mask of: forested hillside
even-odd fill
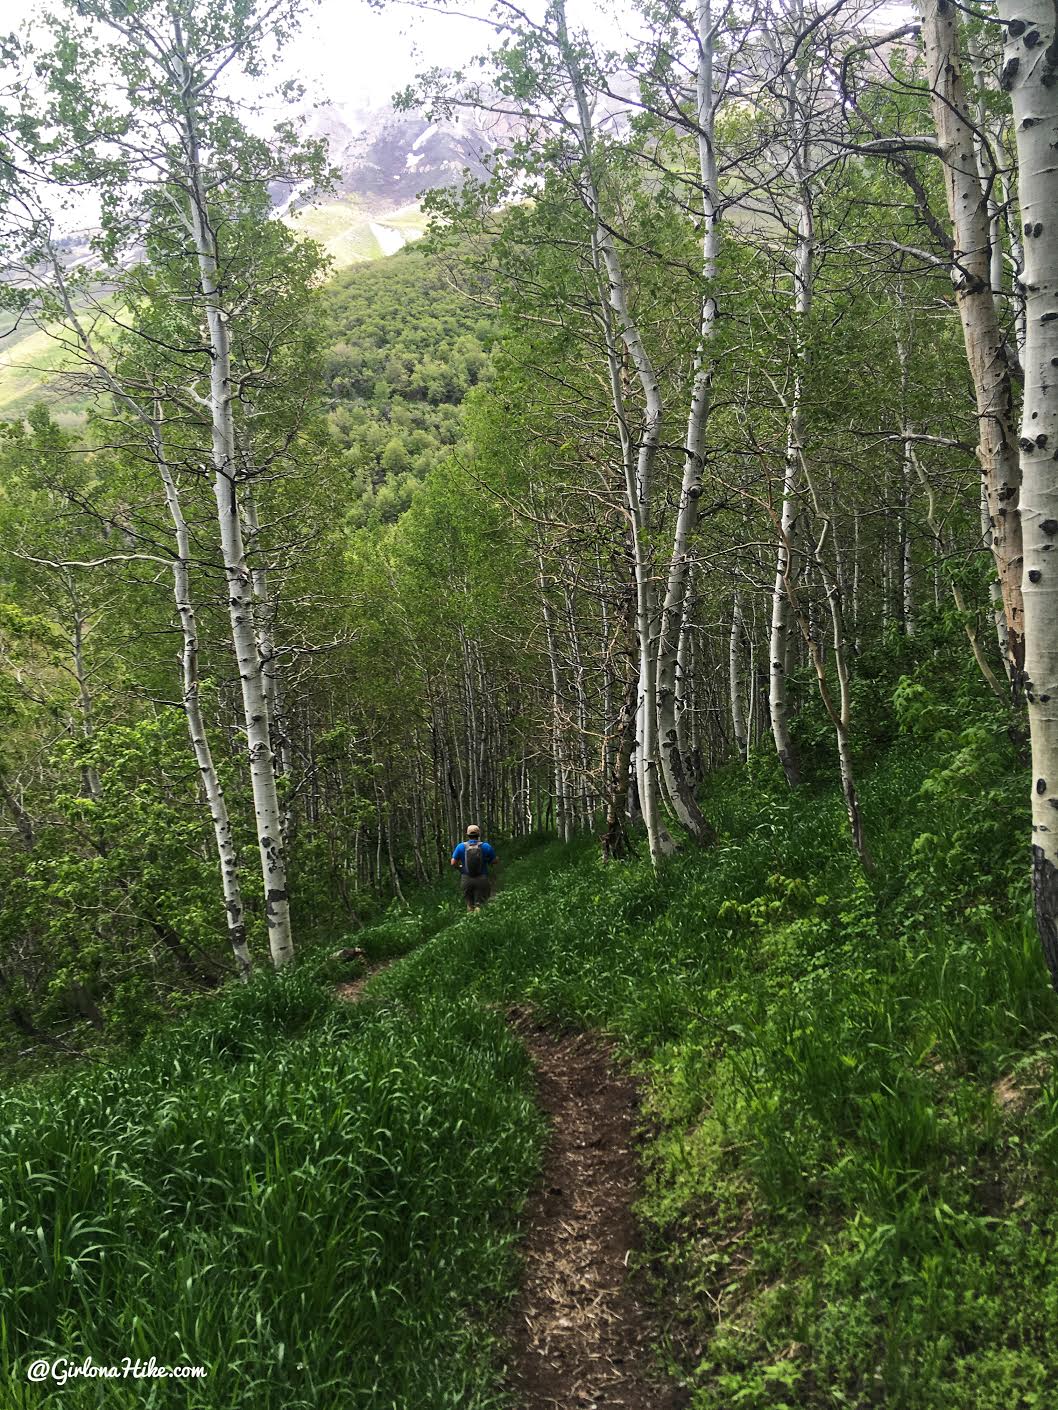
[[[711,1410],[1045,1410],[1058,1402],[1052,1323],[1058,1219],[1058,617],[1051,559],[1058,533],[1058,31],[1044,0],[971,12],[927,0],[916,18],[849,5],[644,5],[616,43],[610,18],[576,29],[559,0],[536,12],[497,7],[483,63],[425,75],[397,100],[431,131],[461,114],[504,143],[426,199],[432,229],[416,248],[335,274],[323,248],[274,215],[276,188],[325,207],[337,179],[323,134],[285,121],[268,137],[242,99],[298,103],[273,66],[309,13],[306,0],[63,0],[57,17],[5,41],[0,110],[0,299],[7,338],[33,343],[73,417],[21,382],[0,428],[0,1239],[0,1405],[219,1410],[542,1410],[557,1403]],[[453,847],[479,827],[500,856],[489,906],[470,910],[484,879],[451,871]],[[99,208],[90,259],[71,259],[63,230],[88,199]],[[155,1358],[185,1378],[119,1370]]]
[[[326,303],[331,341],[323,363],[330,432],[341,451],[338,464],[350,474],[349,505],[358,522],[392,521],[408,508],[414,493],[432,469],[447,462],[460,438],[460,407],[470,388],[478,384],[486,368],[495,330],[488,306],[480,307],[454,289],[442,262],[409,250],[397,258],[340,276],[327,287]]]

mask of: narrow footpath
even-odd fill
[[[536,1100],[551,1126],[541,1177],[524,1213],[525,1233],[520,1245],[524,1276],[505,1332],[510,1354],[505,1378],[518,1410],[684,1410],[688,1393],[659,1378],[654,1352],[660,1328],[643,1300],[633,1263],[643,1244],[632,1211],[638,1192],[638,1164],[634,1149],[638,1099],[634,1080],[615,1062],[612,1048],[598,1036],[582,1032],[560,1035],[542,1026],[528,1008],[510,1008],[506,1018],[528,1050],[536,1075]],[[370,979],[393,964],[393,960],[370,966],[361,977],[336,987],[340,998],[357,1003]]]
[[[642,1242],[631,1210],[638,1193],[638,1164],[633,1146],[638,1103],[634,1081],[615,1063],[611,1048],[597,1036],[584,1033],[557,1035],[541,1027],[528,1011],[514,1009],[507,1016],[528,1049],[535,1068],[537,1102],[552,1123],[542,1179],[525,1212],[526,1232],[521,1247],[525,1273],[508,1332],[512,1351],[508,1380],[521,1410],[678,1410],[689,1402],[684,1392],[657,1379],[653,1348],[659,1329],[640,1297],[632,1264]]]

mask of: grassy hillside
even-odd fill
[[[0,342],[0,419],[15,419],[25,415],[33,404],[42,399],[48,402],[55,420],[66,429],[82,425],[87,404],[85,397],[59,376],[64,363],[63,353],[48,333],[27,323],[25,327],[10,334]]]
[[[673,1329],[667,1356],[700,1410],[869,1410],[1043,1410],[1058,1398],[1058,1362],[1049,1333],[1058,1275],[1058,1071],[1055,1044],[1058,1005],[1045,980],[1012,851],[1022,808],[1003,721],[982,704],[941,761],[932,743],[944,719],[904,680],[905,732],[866,775],[863,798],[885,882],[867,879],[852,862],[836,790],[787,791],[769,759],[715,776],[705,800],[721,836],[710,854],[681,854],[657,877],[643,859],[603,867],[592,844],[522,843],[489,910],[467,918],[449,892],[426,893],[357,936],[373,958],[408,952],[355,1011],[334,1004],[326,956],[304,957],[296,971],[200,1001],[184,1023],[147,1041],[134,1057],[17,1087],[0,1102],[2,1257],[10,1274],[0,1298],[0,1341],[15,1406],[36,1404],[19,1379],[25,1357],[53,1347],[103,1360],[122,1351],[209,1365],[208,1382],[180,1388],[181,1406],[299,1410],[357,1407],[497,1407],[496,1315],[518,1274],[510,1249],[540,1148],[524,1056],[497,1014],[496,1001],[527,1000],[552,1020],[608,1030],[644,1078],[653,1128],[644,1206]],[[96,1406],[91,1386],[67,1386],[64,1406]],[[121,1386],[108,1404],[144,1404]]]
[[[322,245],[338,271],[393,253],[403,245],[420,237],[425,232],[426,218],[417,203],[392,211],[377,211],[358,197],[351,195],[298,209],[288,220],[291,228]]]

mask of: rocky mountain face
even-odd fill
[[[343,225],[355,211],[374,220],[400,211],[408,239],[416,234],[411,211],[422,192],[459,183],[466,170],[476,179],[486,175],[485,159],[510,132],[500,124],[487,127],[479,118],[457,116],[446,122],[432,122],[420,114],[398,112],[389,106],[364,110],[352,104],[330,103],[315,108],[298,124],[307,138],[325,137],[333,165],[341,171],[336,195],[315,204],[312,209],[329,213],[334,224]],[[89,246],[92,229],[72,231],[58,243],[71,268],[98,263]],[[289,184],[275,183],[270,192],[279,213],[284,215],[312,199]],[[315,220],[305,222],[306,233],[316,235]],[[379,254],[389,253],[385,240]],[[329,231],[318,232],[325,242]]]
[[[336,103],[317,112],[318,133],[327,137],[333,162],[341,169],[343,192],[386,205],[401,207],[425,191],[458,183],[465,169],[475,178],[485,175],[484,159],[507,134],[495,127],[488,129],[477,119],[458,115],[445,122],[432,122],[419,114],[398,112],[388,107],[364,113]]]
[[[485,159],[509,134],[509,126],[491,119],[488,126],[479,117],[456,114],[449,120],[434,122],[419,114],[399,112],[393,108],[360,109],[351,104],[333,103],[314,108],[301,125],[306,137],[325,137],[332,164],[340,170],[339,196],[352,199],[374,214],[405,209],[426,191],[459,183],[465,172],[478,179],[486,174]],[[299,191],[276,186],[272,195],[282,210],[299,203]]]

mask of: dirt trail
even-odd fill
[[[506,1333],[510,1351],[506,1378],[519,1410],[680,1410],[688,1404],[688,1393],[657,1378],[652,1350],[658,1328],[642,1301],[639,1280],[628,1266],[642,1242],[631,1210],[638,1193],[638,1164],[633,1147],[638,1098],[634,1081],[615,1063],[611,1047],[599,1037],[584,1033],[558,1035],[544,1028],[528,1009],[510,1008],[506,1017],[529,1051],[536,1075],[536,1101],[552,1125],[541,1180],[525,1211],[526,1232],[520,1246],[525,1272]],[[395,961],[372,964],[359,978],[337,985],[339,998],[357,1003],[368,981]]]
[[[600,1038],[584,1033],[558,1036],[543,1029],[528,1011],[517,1009],[507,1015],[531,1055],[536,1070],[537,1102],[553,1123],[541,1184],[526,1210],[527,1231],[521,1246],[526,1271],[508,1332],[512,1346],[509,1380],[520,1410],[677,1410],[688,1403],[685,1392],[654,1378],[652,1348],[657,1329],[641,1299],[636,1277],[628,1271],[629,1255],[641,1246],[631,1209],[638,1192],[638,1166],[633,1147],[638,1101],[634,1081],[616,1066],[611,1049]]]
[[[358,1002],[368,981],[381,972],[387,969],[395,962],[394,957],[368,965],[364,972],[354,980],[338,983],[335,988],[336,996],[347,1002]]]

